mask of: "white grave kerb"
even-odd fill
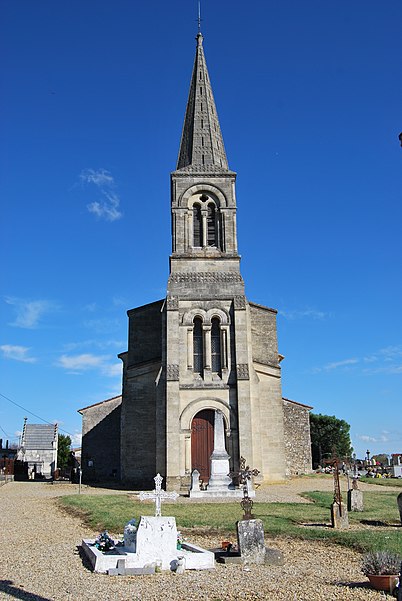
[[[141,501],[146,500],[152,500],[155,504],[155,517],[161,517],[161,505],[162,501],[172,500],[174,501],[178,498],[179,494],[175,492],[167,492],[161,489],[161,485],[164,478],[158,473],[154,479],[155,483],[155,489],[150,492],[140,492],[138,496]]]

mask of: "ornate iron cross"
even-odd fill
[[[244,512],[243,517],[244,520],[248,520],[254,517],[251,512],[253,506],[253,502],[248,493],[248,481],[251,481],[252,476],[256,476],[261,472],[256,469],[252,469],[248,466],[246,466],[246,462],[245,458],[241,457],[240,460],[240,470],[237,472],[230,472],[229,475],[232,478],[238,478],[243,490],[243,498],[241,502],[241,506]]]
[[[162,501],[172,500],[175,501],[179,495],[175,492],[167,492],[162,490],[161,486],[163,478],[159,474],[154,478],[155,484],[155,489],[151,492],[140,492],[138,496],[141,501],[149,499],[155,502],[155,517],[161,517],[161,505]]]
[[[339,513],[341,517],[342,514],[342,498],[339,477],[339,468],[338,466],[339,462],[339,458],[337,457],[335,452],[333,452],[333,456],[329,459],[325,461],[326,464],[331,465],[333,469],[334,487],[334,503],[338,504],[339,508]]]

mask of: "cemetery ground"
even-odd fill
[[[384,548],[402,553],[402,530],[396,500],[401,488],[362,483],[360,487],[364,492],[365,512],[349,514],[351,528],[346,531],[335,531],[329,527],[333,480],[329,477],[298,478],[286,484],[261,487],[257,492],[253,513],[264,522],[266,545],[281,550],[285,557],[285,566],[250,566],[247,571],[240,565],[217,565],[214,571],[187,571],[181,575],[163,572],[150,576],[110,576],[92,573],[80,556],[78,548],[82,538],[94,538],[102,528],[107,528],[113,537],[120,537],[125,523],[133,517],[153,514],[154,504],[139,503],[134,495],[127,492],[84,487],[81,495],[77,495],[77,486],[27,482],[13,482],[0,487],[0,528],[3,544],[0,556],[0,599],[22,599],[26,601],[71,601],[86,600],[151,601],[159,599],[224,601],[233,599],[289,601],[374,600],[385,599],[385,594],[371,589],[360,570],[362,549]],[[235,522],[243,516],[238,500],[209,503],[181,498],[174,504],[162,504],[162,514],[176,516],[178,526],[184,537],[205,548],[219,547],[221,539],[235,542]],[[346,498],[346,480],[342,479],[342,492]]]

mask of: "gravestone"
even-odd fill
[[[349,527],[348,513],[346,505],[342,502],[340,503],[334,502],[331,506],[331,519],[332,527],[336,529],[348,529]]]
[[[402,524],[402,493],[400,493],[397,498],[397,502],[400,516],[401,526]]]
[[[190,491],[199,491],[200,489],[200,472],[196,469],[194,469],[191,475],[191,484]]]
[[[243,563],[252,564],[263,564],[265,560],[265,548],[263,522],[259,519],[252,519],[248,520],[242,520],[237,522],[237,531],[238,545]]]
[[[352,482],[352,488],[348,492],[348,511],[353,511],[360,512],[364,510],[363,497],[363,492],[358,489],[358,482],[355,477]]]
[[[236,523],[237,531],[238,552],[231,553],[229,549],[226,554],[219,554],[219,561],[223,563],[229,563],[241,561],[244,564],[259,564],[280,565],[284,564],[283,554],[278,550],[265,547],[263,522],[259,519],[255,519],[252,514],[253,502],[250,498],[249,494],[251,478],[259,474],[258,470],[252,469],[247,465],[245,459],[241,456],[240,465],[240,471],[230,473],[231,478],[238,477],[242,486],[243,494],[243,498],[241,502],[241,506],[244,512],[243,519]]]

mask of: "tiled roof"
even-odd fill
[[[93,404],[82,408],[77,410],[78,413],[80,413],[84,411],[99,405],[101,405],[108,402],[118,400],[118,399],[122,400],[122,397],[123,396],[119,395],[118,396],[107,399]]]
[[[27,449],[52,449],[54,440],[57,435],[57,426],[44,424],[26,424],[25,427],[23,441],[23,446]]]

